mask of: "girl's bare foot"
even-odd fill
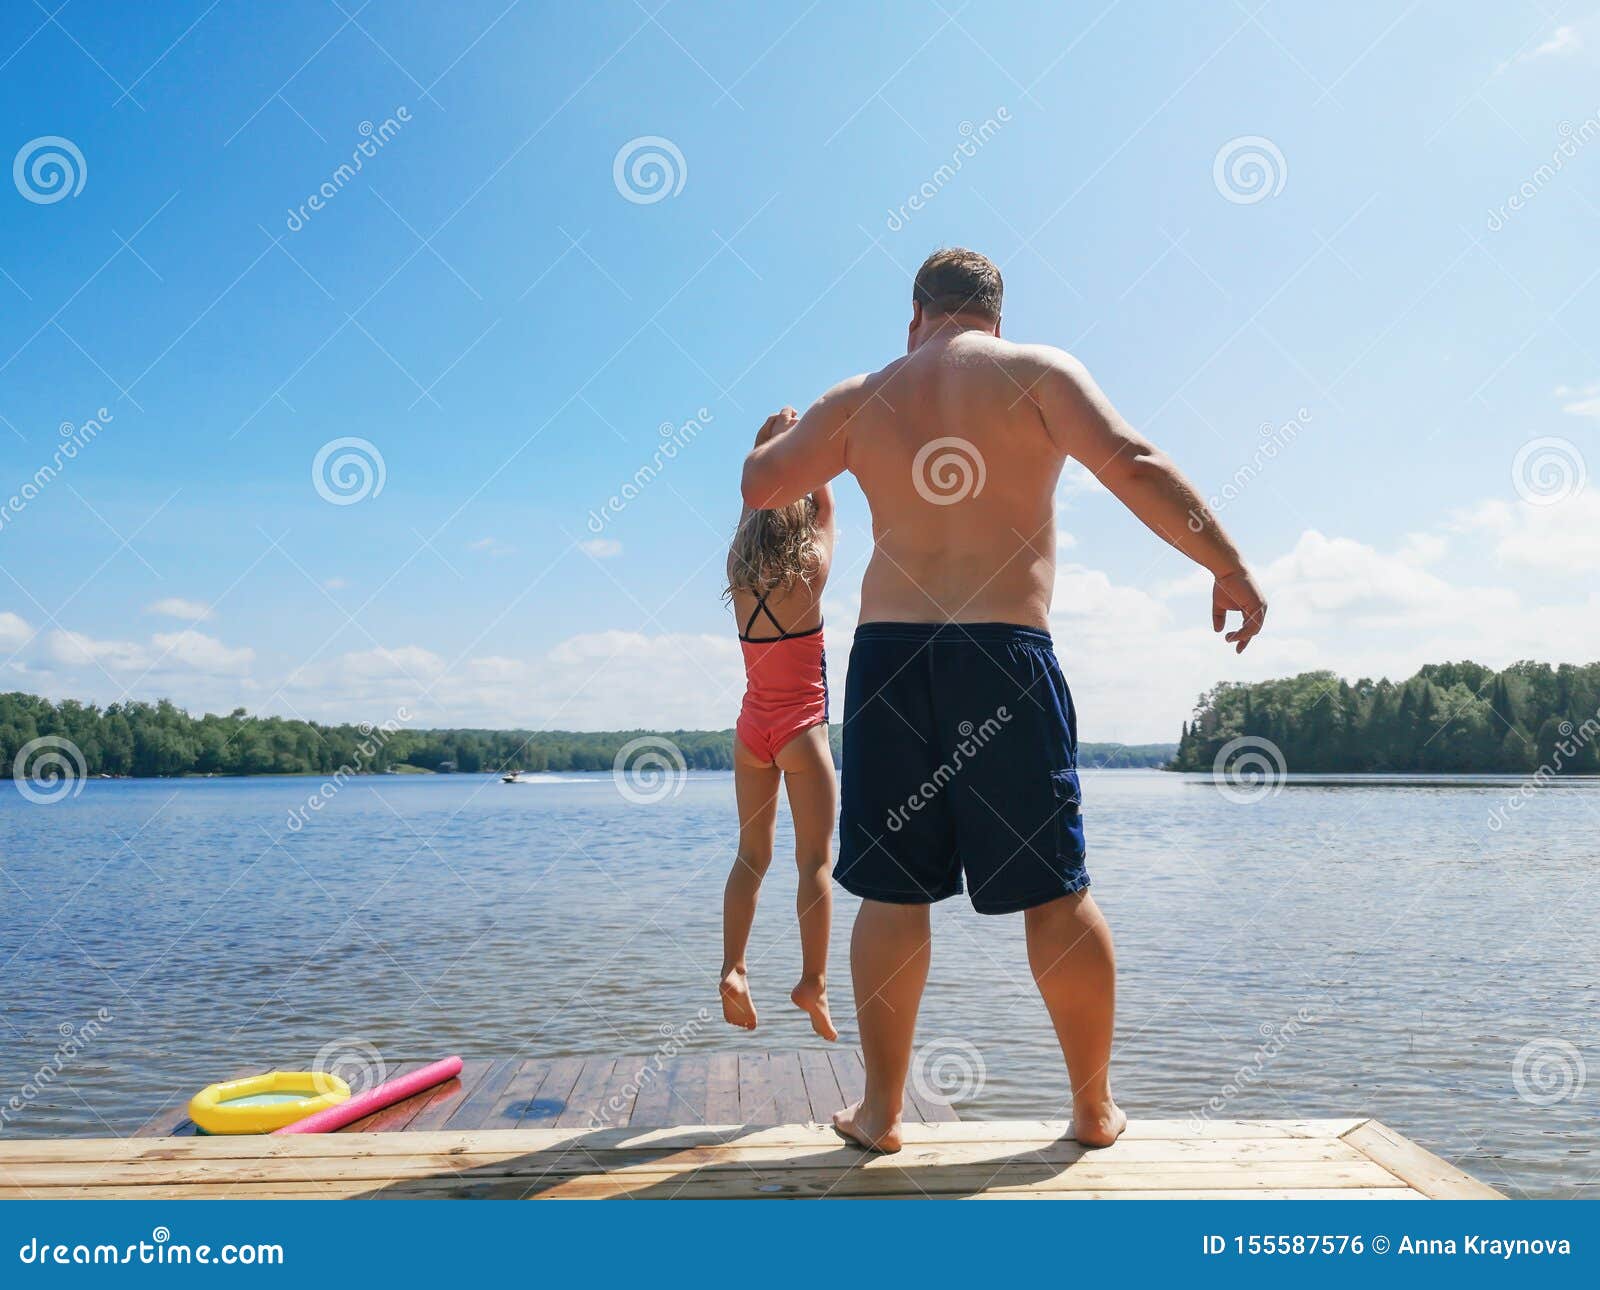
[[[830,1042],[837,1041],[838,1033],[832,1022],[824,983],[820,978],[803,977],[791,992],[791,1002],[810,1016],[814,1031],[821,1037]]]
[[[1072,1137],[1085,1147],[1098,1148],[1110,1146],[1120,1137],[1127,1124],[1127,1117],[1113,1101],[1108,1099],[1101,1102],[1075,1105],[1072,1123]]]
[[[753,1031],[757,1025],[756,1011],[748,986],[746,971],[742,968],[732,968],[727,970],[720,983],[719,990],[721,996],[724,1018],[729,1024]]]
[[[834,1113],[832,1119],[833,1127],[838,1134],[852,1144],[872,1152],[890,1154],[898,1152],[902,1147],[900,1118],[870,1114],[862,1101]]]

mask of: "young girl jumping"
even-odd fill
[[[780,779],[786,790],[793,819],[799,880],[796,905],[802,952],[802,973],[790,1000],[809,1015],[815,1032],[831,1042],[837,1038],[826,995],[826,966],[831,918],[831,842],[838,810],[837,786],[828,736],[821,598],[834,550],[834,511],[831,490],[825,487],[799,503],[776,510],[744,509],[729,553],[726,592],[737,622],[748,683],[736,726],[734,770],[739,826],[738,851],[725,887],[723,968],[720,989],[726,1021],[753,1030],[758,1019],[748,985],[746,957],[761,882],[772,860]],[[799,418],[787,408],[763,425],[757,444],[788,428]]]

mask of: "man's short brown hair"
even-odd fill
[[[995,320],[1001,318],[1003,286],[1000,270],[986,256],[961,248],[942,248],[929,255],[915,276],[913,298],[921,304],[925,312],[936,314],[974,314]]]

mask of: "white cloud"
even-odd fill
[[[94,639],[82,633],[64,630],[55,630],[49,633],[47,640],[48,658],[55,663],[71,667],[97,666],[113,673],[119,670],[132,672],[141,671],[148,667],[152,657],[148,647],[135,642]]]
[[[579,549],[595,559],[610,559],[621,555],[623,549],[621,541],[603,538],[595,538],[578,543]]]
[[[441,656],[421,646],[409,645],[392,649],[380,647],[369,650],[348,652],[341,657],[336,665],[336,676],[343,681],[360,683],[369,681],[418,678],[425,681],[438,677],[446,670],[446,662]]]
[[[214,637],[189,629],[174,633],[153,635],[152,642],[158,653],[151,663],[152,670],[158,673],[177,671],[213,676],[242,676],[248,671],[255,657],[255,651],[248,647],[230,648]]]
[[[1566,55],[1574,53],[1584,47],[1584,37],[1579,28],[1573,25],[1563,25],[1556,28],[1550,37],[1523,56],[1521,62],[1554,55]]]
[[[1600,574],[1600,492],[1587,487],[1574,496],[1546,507],[1492,499],[1453,516],[1451,522],[1458,531],[1482,534],[1491,542],[1491,554],[1498,565],[1574,575]]]
[[[211,615],[211,608],[203,603],[179,597],[169,597],[157,601],[145,607],[144,613],[166,616],[192,622],[204,620]]]
[[[1443,559],[1449,550],[1449,542],[1447,538],[1437,533],[1411,533],[1406,535],[1396,557],[1407,563],[1417,565],[1427,565],[1434,564]]]
[[[33,638],[35,630],[23,619],[14,613],[8,612],[0,612],[0,648],[16,650]]]
[[[608,631],[573,635],[545,652],[522,659],[494,654],[449,664],[431,650],[413,645],[348,653],[323,668],[300,670],[286,687],[296,710],[325,721],[370,718],[403,705],[414,714],[413,725],[528,726],[554,728],[726,728],[734,723],[743,686],[741,656],[731,626],[726,635]]]
[[[494,556],[503,556],[512,554],[516,548],[492,536],[485,536],[468,543],[467,549],[474,552]]]
[[[230,648],[217,639],[189,628],[173,633],[156,633],[148,643],[119,640],[101,640],[73,630],[50,631],[46,643],[45,660],[68,669],[88,669],[102,681],[108,675],[120,685],[133,685],[147,676],[165,678],[186,676],[244,676],[256,656],[253,648]]]

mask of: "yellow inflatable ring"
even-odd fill
[[[265,1134],[315,1113],[347,1101],[352,1093],[347,1083],[334,1074],[321,1072],[272,1072],[214,1084],[195,1095],[189,1103],[189,1118],[207,1134]]]

